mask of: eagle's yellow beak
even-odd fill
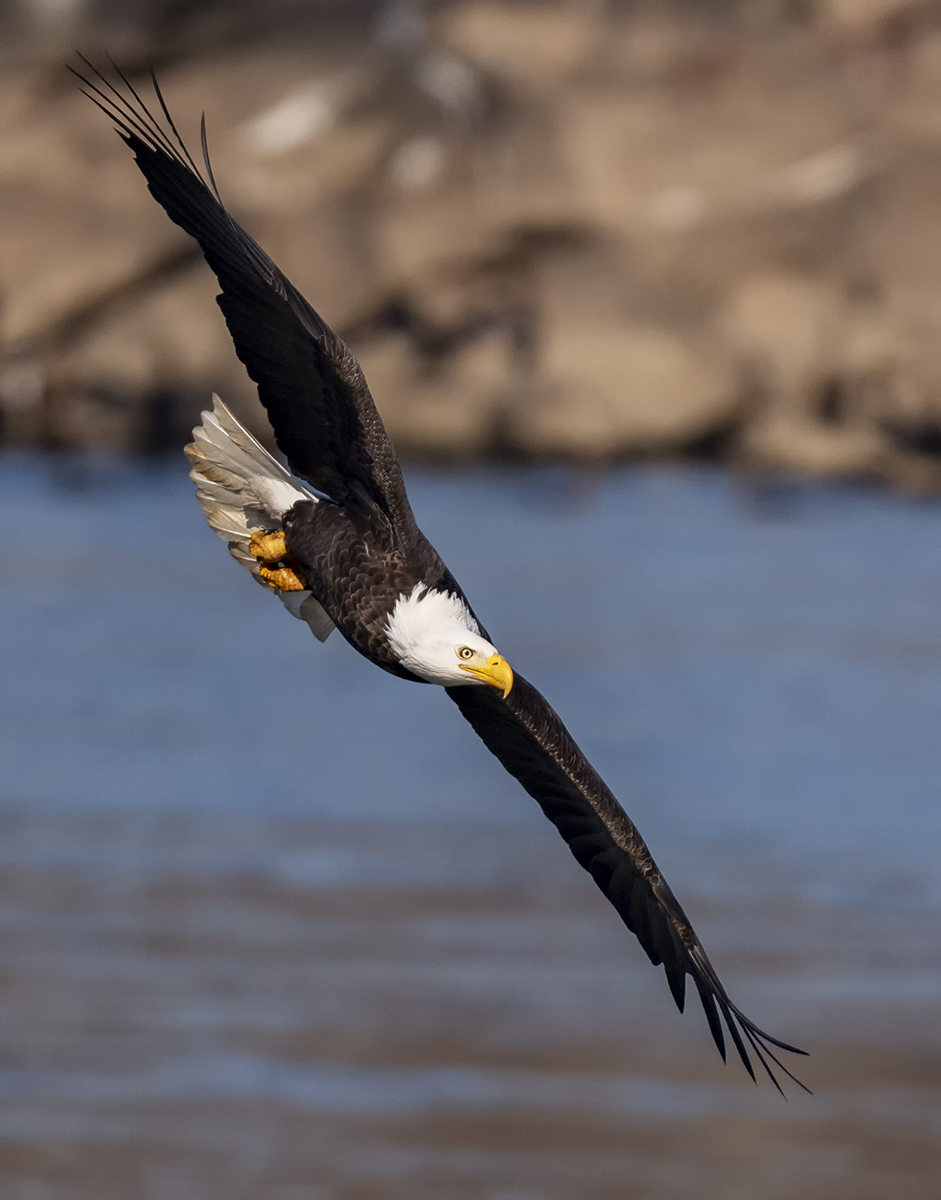
[[[514,678],[512,669],[503,657],[495,653],[483,665],[459,663],[462,670],[467,671],[482,681],[500,690],[504,699],[508,696],[513,686]]]

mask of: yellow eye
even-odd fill
[[[458,657],[464,660],[472,659],[475,655],[473,649],[467,646],[460,646],[457,651]]]

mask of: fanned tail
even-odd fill
[[[273,590],[292,614],[307,623],[317,639],[323,642],[335,626],[310,591],[284,591],[272,587],[260,574],[261,563],[250,551],[251,536],[257,532],[274,532],[283,529],[282,515],[301,499],[317,503],[319,498],[296,480],[238,421],[217,395],[213,395],[213,410],[201,413],[201,423],[193,431],[194,441],[185,447],[185,453],[192,464],[191,477],[196,485],[196,496],[211,528],[228,544],[229,552],[260,584]]]

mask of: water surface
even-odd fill
[[[544,691],[640,826],[737,1002],[765,1027],[814,1051],[802,1073],[817,1095],[782,1101],[718,1060],[695,1006],[680,1018],[665,986],[534,804],[489,756],[440,691],[385,677],[334,635],[322,646],[240,570],[200,519],[184,469],[99,463],[59,466],[11,456],[0,465],[0,512],[8,544],[0,580],[3,676],[0,754],[0,1191],[20,1200],[255,1200],[543,1200],[936,1197],[941,1183],[941,819],[941,505],[865,490],[786,485],[762,490],[715,471],[645,467],[592,475],[552,470],[410,471],[412,504],[503,652]]]

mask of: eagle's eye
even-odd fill
[[[464,660],[470,660],[476,655],[473,649],[467,646],[462,646],[458,648],[457,653],[458,657]]]

